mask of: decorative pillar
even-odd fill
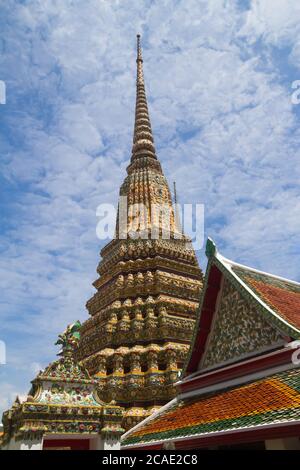
[[[123,275],[119,275],[116,281],[116,288],[121,289],[123,286],[124,288],[124,277]]]
[[[136,309],[135,312],[135,317],[131,322],[131,328],[136,332],[138,332],[142,330],[144,321],[143,319],[142,312],[140,309]]]
[[[131,353],[130,356],[130,365],[131,363],[130,371],[132,374],[141,372],[141,368],[140,355],[137,353]]]
[[[130,288],[134,286],[134,277],[132,273],[129,273],[126,280],[126,287],[130,287]]]
[[[178,376],[177,357],[176,350],[170,348],[166,350],[166,374],[166,379],[168,383],[173,383],[177,381]]]
[[[148,352],[147,356],[148,370],[151,371],[157,371],[158,369],[158,354],[157,352],[152,350]]]
[[[152,284],[154,279],[153,273],[151,271],[147,271],[145,277],[146,284]]]
[[[116,329],[116,325],[118,321],[117,315],[114,311],[110,313],[110,317],[108,321],[105,326],[105,330],[106,334],[112,334],[114,333]]]
[[[177,358],[176,351],[172,349],[167,349],[166,352],[166,356],[167,368],[168,370],[172,370],[177,369]]]
[[[135,277],[135,282],[137,286],[140,286],[144,284],[144,275],[140,272],[138,272]]]
[[[126,332],[130,330],[130,319],[128,311],[124,310],[121,314],[121,319],[118,324],[118,330],[121,332]]]
[[[159,314],[158,318],[159,322],[159,326],[161,327],[165,326],[166,322],[167,311],[165,306],[161,306],[159,309]]]
[[[124,412],[124,408],[115,405],[113,400],[103,411],[103,427],[101,431],[102,441],[102,450],[120,450],[120,440],[121,436],[125,431],[122,427],[122,421]]]
[[[116,375],[124,375],[123,360],[123,356],[120,354],[122,353],[115,353],[113,359],[113,374]]]
[[[145,325],[147,329],[154,329],[156,326],[156,320],[154,310],[153,308],[147,308],[146,310],[146,314]]]
[[[104,356],[100,356],[98,359],[98,363],[97,368],[98,370],[97,375],[101,375],[106,376],[107,372],[106,361],[106,357]]]

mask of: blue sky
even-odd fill
[[[176,180],[180,202],[205,203],[205,233],[215,239],[220,250],[227,258],[300,281],[300,259],[299,236],[300,223],[299,106],[291,104],[292,82],[300,78],[300,3],[296,0],[259,0],[247,1],[195,0],[123,1],[87,0],[0,0],[0,77],[7,85],[7,105],[0,105],[1,207],[0,249],[1,323],[0,338],[7,344],[7,365],[0,368],[0,409],[7,408],[17,393],[25,395],[36,372],[54,358],[56,337],[70,321],[88,318],[84,303],[92,294],[101,243],[96,237],[96,207],[103,202],[115,203],[130,155],[134,114],[135,84],[135,34],[140,31],[142,38],[147,92],[157,151],[169,182]],[[206,261],[202,250],[198,254],[203,269]]]

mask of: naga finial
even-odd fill
[[[80,333],[81,325],[80,321],[76,321],[75,323],[68,325],[64,332],[58,336],[58,340],[56,341],[55,345],[61,345],[62,347],[61,352],[60,350],[59,355],[64,355],[73,351],[77,346],[79,342],[80,338]]]
[[[217,251],[216,245],[212,239],[208,237],[206,245],[206,248],[205,253],[208,259],[211,258],[216,255]]]

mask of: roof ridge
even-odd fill
[[[255,273],[264,275],[272,278],[278,280],[286,282],[300,287],[300,282],[296,281],[280,276],[276,275],[254,268],[248,266],[240,263],[235,262],[225,257],[219,253],[217,253],[216,256],[219,260],[225,263],[230,265],[230,269],[232,267],[238,267],[246,269]]]

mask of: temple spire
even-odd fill
[[[148,109],[145,87],[143,69],[143,63],[140,36],[138,33],[137,38],[137,57],[136,61],[137,65],[136,94],[136,100],[135,121],[132,152],[132,161],[139,157],[149,156],[156,159],[154,143]]]
[[[138,33],[137,38],[137,60],[136,58],[137,66],[137,86],[139,83],[139,85],[143,84],[144,86],[143,68],[142,63],[143,65],[142,53],[140,40],[140,36]]]
[[[86,304],[91,317],[81,328],[81,337],[76,356],[96,379],[100,399],[109,404],[113,400],[125,407],[123,426],[126,430],[148,415],[157,407],[174,397],[175,389],[174,384],[178,379],[178,374],[188,351],[202,284],[202,274],[188,238],[181,234],[176,224],[169,186],[155,152],[147,104],[143,72],[143,61],[139,35],[137,45],[136,110],[131,163],[127,166],[127,174],[120,188],[115,237],[101,251],[102,258],[97,268],[99,277],[93,284],[97,291]],[[159,381],[156,375],[159,368]]]

